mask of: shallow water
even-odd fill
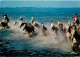
[[[27,55],[36,55],[34,54],[42,56],[43,55],[51,55],[58,56],[67,55],[65,54],[72,56],[71,54],[72,50],[71,47],[72,49],[72,42],[68,43],[67,44],[67,39],[65,38],[65,34],[61,32],[59,32],[57,36],[53,36],[51,33],[50,27],[50,23],[53,22],[56,24],[58,20],[59,21],[60,21],[64,23],[64,24],[69,21],[73,22],[72,21],[72,19],[68,18],[72,16],[73,16],[75,12],[78,13],[79,13],[80,8],[79,10],[79,8],[1,8],[0,10],[1,14],[0,17],[1,17],[0,19],[3,19],[3,16],[1,16],[5,13],[7,13],[10,19],[10,24],[9,22],[10,29],[2,29],[0,26],[0,44],[2,44],[2,46],[0,47],[2,47],[0,52],[2,53],[5,52],[3,53],[8,52],[6,53],[10,52],[9,53],[13,50],[17,50],[12,53],[12,54],[17,52],[19,53],[18,56],[20,53],[24,55],[24,54]],[[24,32],[21,27],[20,29],[19,26],[20,21],[18,20],[21,15],[23,17],[25,21],[30,21],[32,15],[33,17],[34,15],[34,21],[42,23],[40,22],[44,22],[46,24],[44,24],[48,29],[48,31],[47,32],[48,36],[43,36],[40,28],[39,30],[37,29],[35,29],[35,30],[38,35],[29,38],[25,33],[24,35]],[[15,26],[13,26],[14,21],[16,21],[19,23]],[[5,48],[6,50],[3,49]],[[14,12],[16,13],[13,13]],[[68,12],[70,13],[67,13]]]
[[[72,43],[70,42],[71,43],[67,43],[67,39],[65,37],[64,33],[60,32],[60,34],[59,32],[57,36],[53,36],[51,33],[50,28],[48,28],[47,34],[49,35],[47,36],[43,36],[41,30],[40,28],[40,30],[36,29],[35,31],[37,31],[35,32],[39,34],[33,37],[28,37],[26,33],[24,36],[24,30],[23,32],[22,28],[19,28],[19,24],[15,25],[17,26],[10,25],[13,24],[13,21],[12,21],[9,23],[10,29],[2,29],[1,27],[0,33],[0,37],[1,35],[0,39],[5,41],[1,42],[4,47],[5,45],[8,50],[5,52],[8,52],[12,50],[14,50],[21,51],[19,50],[25,51],[23,50],[31,51],[32,49],[32,52],[38,53],[39,50],[40,54],[42,52],[47,55],[46,51],[47,53],[49,51],[50,54],[54,54],[53,53],[57,54],[58,52],[59,56],[61,54],[70,54],[72,52],[71,47],[72,47]],[[46,27],[50,27],[50,24],[47,24]],[[31,52],[30,56],[32,54]]]

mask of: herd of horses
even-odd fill
[[[70,23],[72,22],[67,22],[69,23],[62,25],[64,24],[60,22],[59,21],[57,26],[56,27],[54,23],[51,23],[51,31],[52,35],[56,35],[57,37],[57,33],[61,31],[62,32],[64,33],[68,41],[69,44],[69,41],[72,41],[73,44],[80,41],[80,27],[79,20],[75,18],[72,24]],[[33,16],[31,19],[31,22],[24,22],[22,17],[20,17],[20,22],[21,20],[20,24],[20,28],[23,27],[23,31],[24,29],[27,34],[34,33],[35,32],[35,28],[36,28],[40,29],[41,27],[42,33],[45,37],[46,35],[47,37],[47,32],[46,34],[47,30],[47,27],[43,25],[45,24],[41,23],[37,23],[33,20]],[[6,16],[8,15],[4,15],[4,21],[0,21],[0,26],[4,28],[10,28],[8,25],[9,21],[8,17]],[[17,23],[18,25],[18,23],[16,20],[13,25],[16,26]]]

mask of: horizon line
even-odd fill
[[[0,7],[1,8],[80,8],[80,7]]]
[[[64,2],[69,1],[80,1],[80,0],[6,0],[9,1],[66,1]],[[1,1],[7,1],[5,0],[0,0]]]

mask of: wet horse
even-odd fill
[[[8,23],[6,22],[0,22],[0,26],[4,28],[9,28]]]
[[[34,32],[34,27],[35,26],[31,25],[31,23],[21,23],[20,28],[23,26],[23,30],[24,30],[28,33]]]
[[[51,23],[51,30],[53,35],[57,35],[56,34],[58,30],[58,28],[53,25],[55,24]]]
[[[42,22],[41,26],[42,28],[42,32],[44,36],[48,35],[46,33],[47,29]]]

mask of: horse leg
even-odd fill
[[[74,43],[72,44],[76,43],[76,40],[74,36],[72,43]]]

